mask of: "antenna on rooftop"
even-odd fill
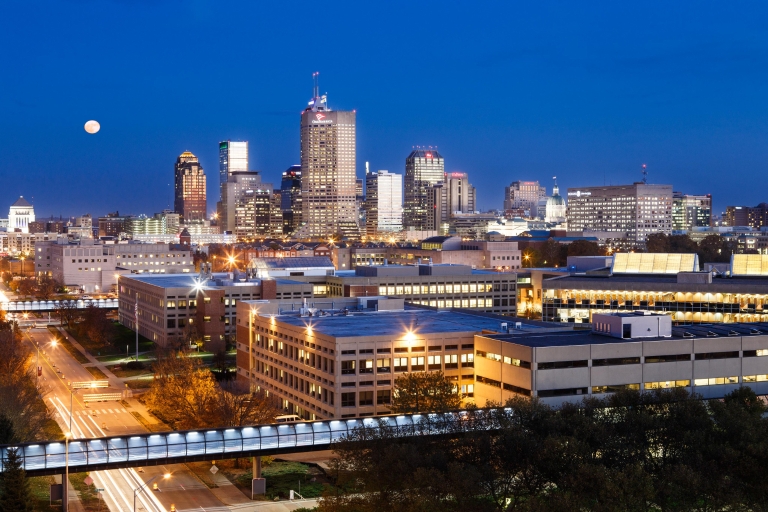
[[[315,72],[312,74],[313,80],[313,98],[318,98],[319,96],[319,72]]]
[[[643,176],[642,180],[643,184],[647,184],[647,180],[648,176],[647,168],[646,164],[642,164],[641,171],[641,172]]]

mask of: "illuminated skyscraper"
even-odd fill
[[[429,229],[429,211],[434,206],[430,198],[430,188],[435,185],[444,181],[444,158],[434,149],[416,149],[410,153],[406,160],[406,166],[404,186],[405,195],[404,218],[403,222],[405,229],[422,230]]]
[[[366,234],[372,236],[384,232],[396,232],[402,230],[403,209],[402,204],[403,196],[402,175],[383,170],[376,173],[367,173],[366,178],[365,214]]]
[[[326,95],[320,96],[315,74],[314,96],[301,116],[301,169],[302,225],[294,235],[303,238],[325,238],[337,235],[356,237],[360,235],[357,222],[356,191],[356,111],[333,111],[327,105]]]
[[[283,232],[288,235],[293,233],[301,224],[302,209],[301,196],[301,165],[293,165],[282,174],[281,187],[281,207],[283,219]]]
[[[202,221],[206,219],[207,206],[206,199],[206,177],[197,157],[189,151],[185,151],[179,156],[175,165],[175,197],[174,208],[176,213],[180,214],[185,223]]]
[[[219,143],[219,160],[220,186],[222,186],[228,181],[228,177],[235,172],[248,172],[248,142],[244,141],[240,142],[236,141],[224,141]]]

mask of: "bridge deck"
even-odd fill
[[[469,421],[479,416],[487,418],[492,412],[508,415],[508,410],[491,410],[461,411],[433,414],[411,414],[337,420],[274,424],[268,425],[170,432],[73,440],[68,443],[70,471],[92,471],[216,459],[266,455],[326,449],[333,443],[362,427],[379,431],[386,429],[395,437],[406,437],[416,435],[445,435],[490,428],[488,422]],[[8,449],[17,448],[28,476],[38,476],[62,473],[66,464],[65,441],[0,446],[0,472],[4,471]]]

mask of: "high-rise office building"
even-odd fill
[[[272,212],[272,184],[260,183],[257,187],[244,190],[237,201],[235,209],[235,233],[238,240],[247,240],[260,237],[272,236],[271,230]]]
[[[727,206],[725,214],[725,225],[730,226],[748,226],[758,230],[763,227],[768,225],[768,203],[761,203],[755,207],[739,206]]]
[[[437,231],[442,234],[448,234],[451,217],[455,214],[473,214],[476,209],[476,189],[469,183],[467,173],[453,172],[445,173],[443,182],[433,185],[428,191],[427,223],[425,229],[431,231]]]
[[[403,210],[402,204],[403,194],[402,175],[382,170],[380,171],[366,174],[365,218],[366,234],[372,236],[384,232],[396,232],[402,230]]]
[[[174,209],[182,218],[184,222],[200,222],[206,219],[207,206],[206,197],[206,177],[197,157],[189,151],[184,151],[177,159],[175,166],[175,196]]]
[[[594,231],[616,233],[618,238],[625,239],[628,247],[643,247],[648,235],[655,233],[672,234],[672,185],[655,185],[637,182],[631,185],[605,186],[568,189],[567,220],[569,231]]]
[[[710,194],[704,195],[690,195],[679,192],[673,192],[673,204],[672,208],[673,230],[687,231],[691,231],[695,228],[702,227],[710,227],[712,223],[712,199]]]
[[[436,149],[414,149],[406,159],[404,187],[405,196],[404,215],[404,229],[423,230],[428,230],[430,211],[434,204],[430,199],[430,190],[432,186],[444,182],[444,159]]]
[[[529,211],[530,216],[536,216],[539,203],[541,199],[546,199],[546,187],[540,185],[539,181],[516,181],[505,187],[504,210],[522,209]]]
[[[223,141],[219,143],[219,160],[220,186],[223,186],[228,181],[228,177],[236,172],[245,172],[249,171],[248,164],[248,141]]]
[[[282,174],[281,189],[281,206],[283,221],[283,233],[287,235],[291,234],[301,225],[302,211],[301,182],[301,165],[293,165]]]
[[[232,233],[236,232],[236,208],[241,198],[246,191],[262,188],[267,185],[261,183],[261,177],[258,172],[251,172],[237,171],[228,176],[228,181],[222,187],[222,200],[219,205],[219,224],[222,232],[228,231]],[[269,187],[271,191],[271,185]]]
[[[354,237],[359,236],[356,201],[356,111],[335,111],[328,108],[326,95],[319,95],[319,89],[315,80],[314,96],[301,116],[301,165],[302,225],[295,234],[303,238],[327,238],[337,234]]]

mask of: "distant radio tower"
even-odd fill
[[[643,184],[647,184],[647,180],[648,176],[647,168],[646,164],[642,164],[641,172],[643,176],[642,180]]]

